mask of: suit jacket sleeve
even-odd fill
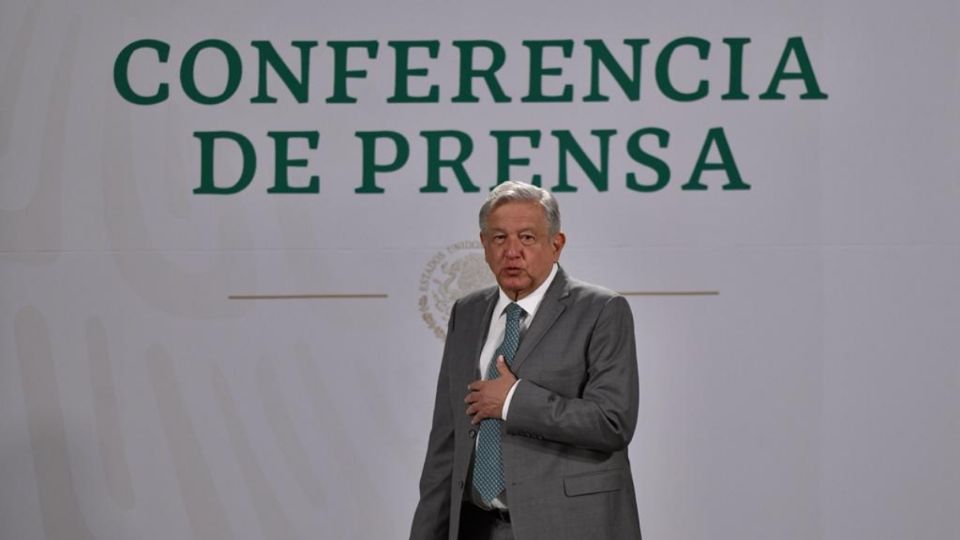
[[[448,354],[449,344],[446,344],[437,385],[432,425],[428,441],[428,446],[419,486],[420,499],[414,514],[410,536],[410,540],[447,540],[449,533],[449,522],[451,499],[451,481],[453,473],[454,451],[454,426],[449,394],[449,363]],[[455,303],[450,315],[447,334],[448,338],[453,334],[455,314],[457,307]]]
[[[626,448],[632,438],[637,421],[639,393],[633,318],[627,301],[621,296],[612,296],[601,309],[590,337],[586,352],[586,380],[581,393],[574,397],[564,396],[524,378],[518,385],[512,399],[505,427],[509,434],[553,441],[587,449],[611,452]]]

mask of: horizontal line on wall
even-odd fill
[[[442,246],[428,246],[396,247],[387,246],[377,249],[361,249],[341,247],[303,247],[281,248],[258,247],[246,248],[178,248],[174,247],[152,248],[14,248],[0,247],[0,255],[35,254],[115,254],[192,253],[199,254],[222,253],[284,253],[288,252],[327,253],[386,253],[419,251],[431,253],[445,248]],[[702,251],[713,251],[727,249],[816,249],[823,248],[833,250],[838,249],[913,248],[957,248],[960,244],[956,241],[947,240],[940,242],[840,242],[806,243],[792,242],[720,243],[709,245],[691,245],[676,243],[647,244],[628,246],[621,245],[581,247],[564,247],[567,251],[589,253],[604,251],[616,252],[622,251],[669,250]]]
[[[331,299],[381,299],[388,298],[388,295],[383,293],[335,293],[331,294],[260,294],[262,295],[247,294],[229,295],[227,299],[234,300],[285,300],[308,299],[318,299],[322,300]]]
[[[342,299],[385,299],[389,296],[384,293],[330,293],[328,294],[244,294],[229,295],[228,300],[296,300],[300,299],[317,300]],[[619,294],[626,296],[718,296],[720,291],[620,291]]]
[[[719,291],[620,291],[619,294],[626,296],[714,296],[719,295]]]

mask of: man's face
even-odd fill
[[[487,215],[486,226],[480,234],[485,253],[485,258],[500,287],[516,301],[533,292],[550,274],[554,262],[558,260],[566,239],[562,232],[550,237],[549,226],[543,207],[537,202],[507,202],[498,206]]]

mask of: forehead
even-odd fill
[[[496,206],[487,216],[487,227],[500,229],[507,228],[533,228],[548,227],[546,212],[540,203],[535,201],[509,201]]]

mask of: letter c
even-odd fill
[[[152,105],[165,101],[169,93],[169,83],[159,83],[157,90],[153,95],[144,95],[136,93],[130,85],[128,77],[128,69],[130,60],[135,51],[139,49],[152,49],[156,51],[160,63],[166,63],[169,56],[170,48],[169,44],[158,40],[144,39],[132,42],[122,49],[117,57],[114,66],[114,84],[119,94],[128,102],[139,105]]]

